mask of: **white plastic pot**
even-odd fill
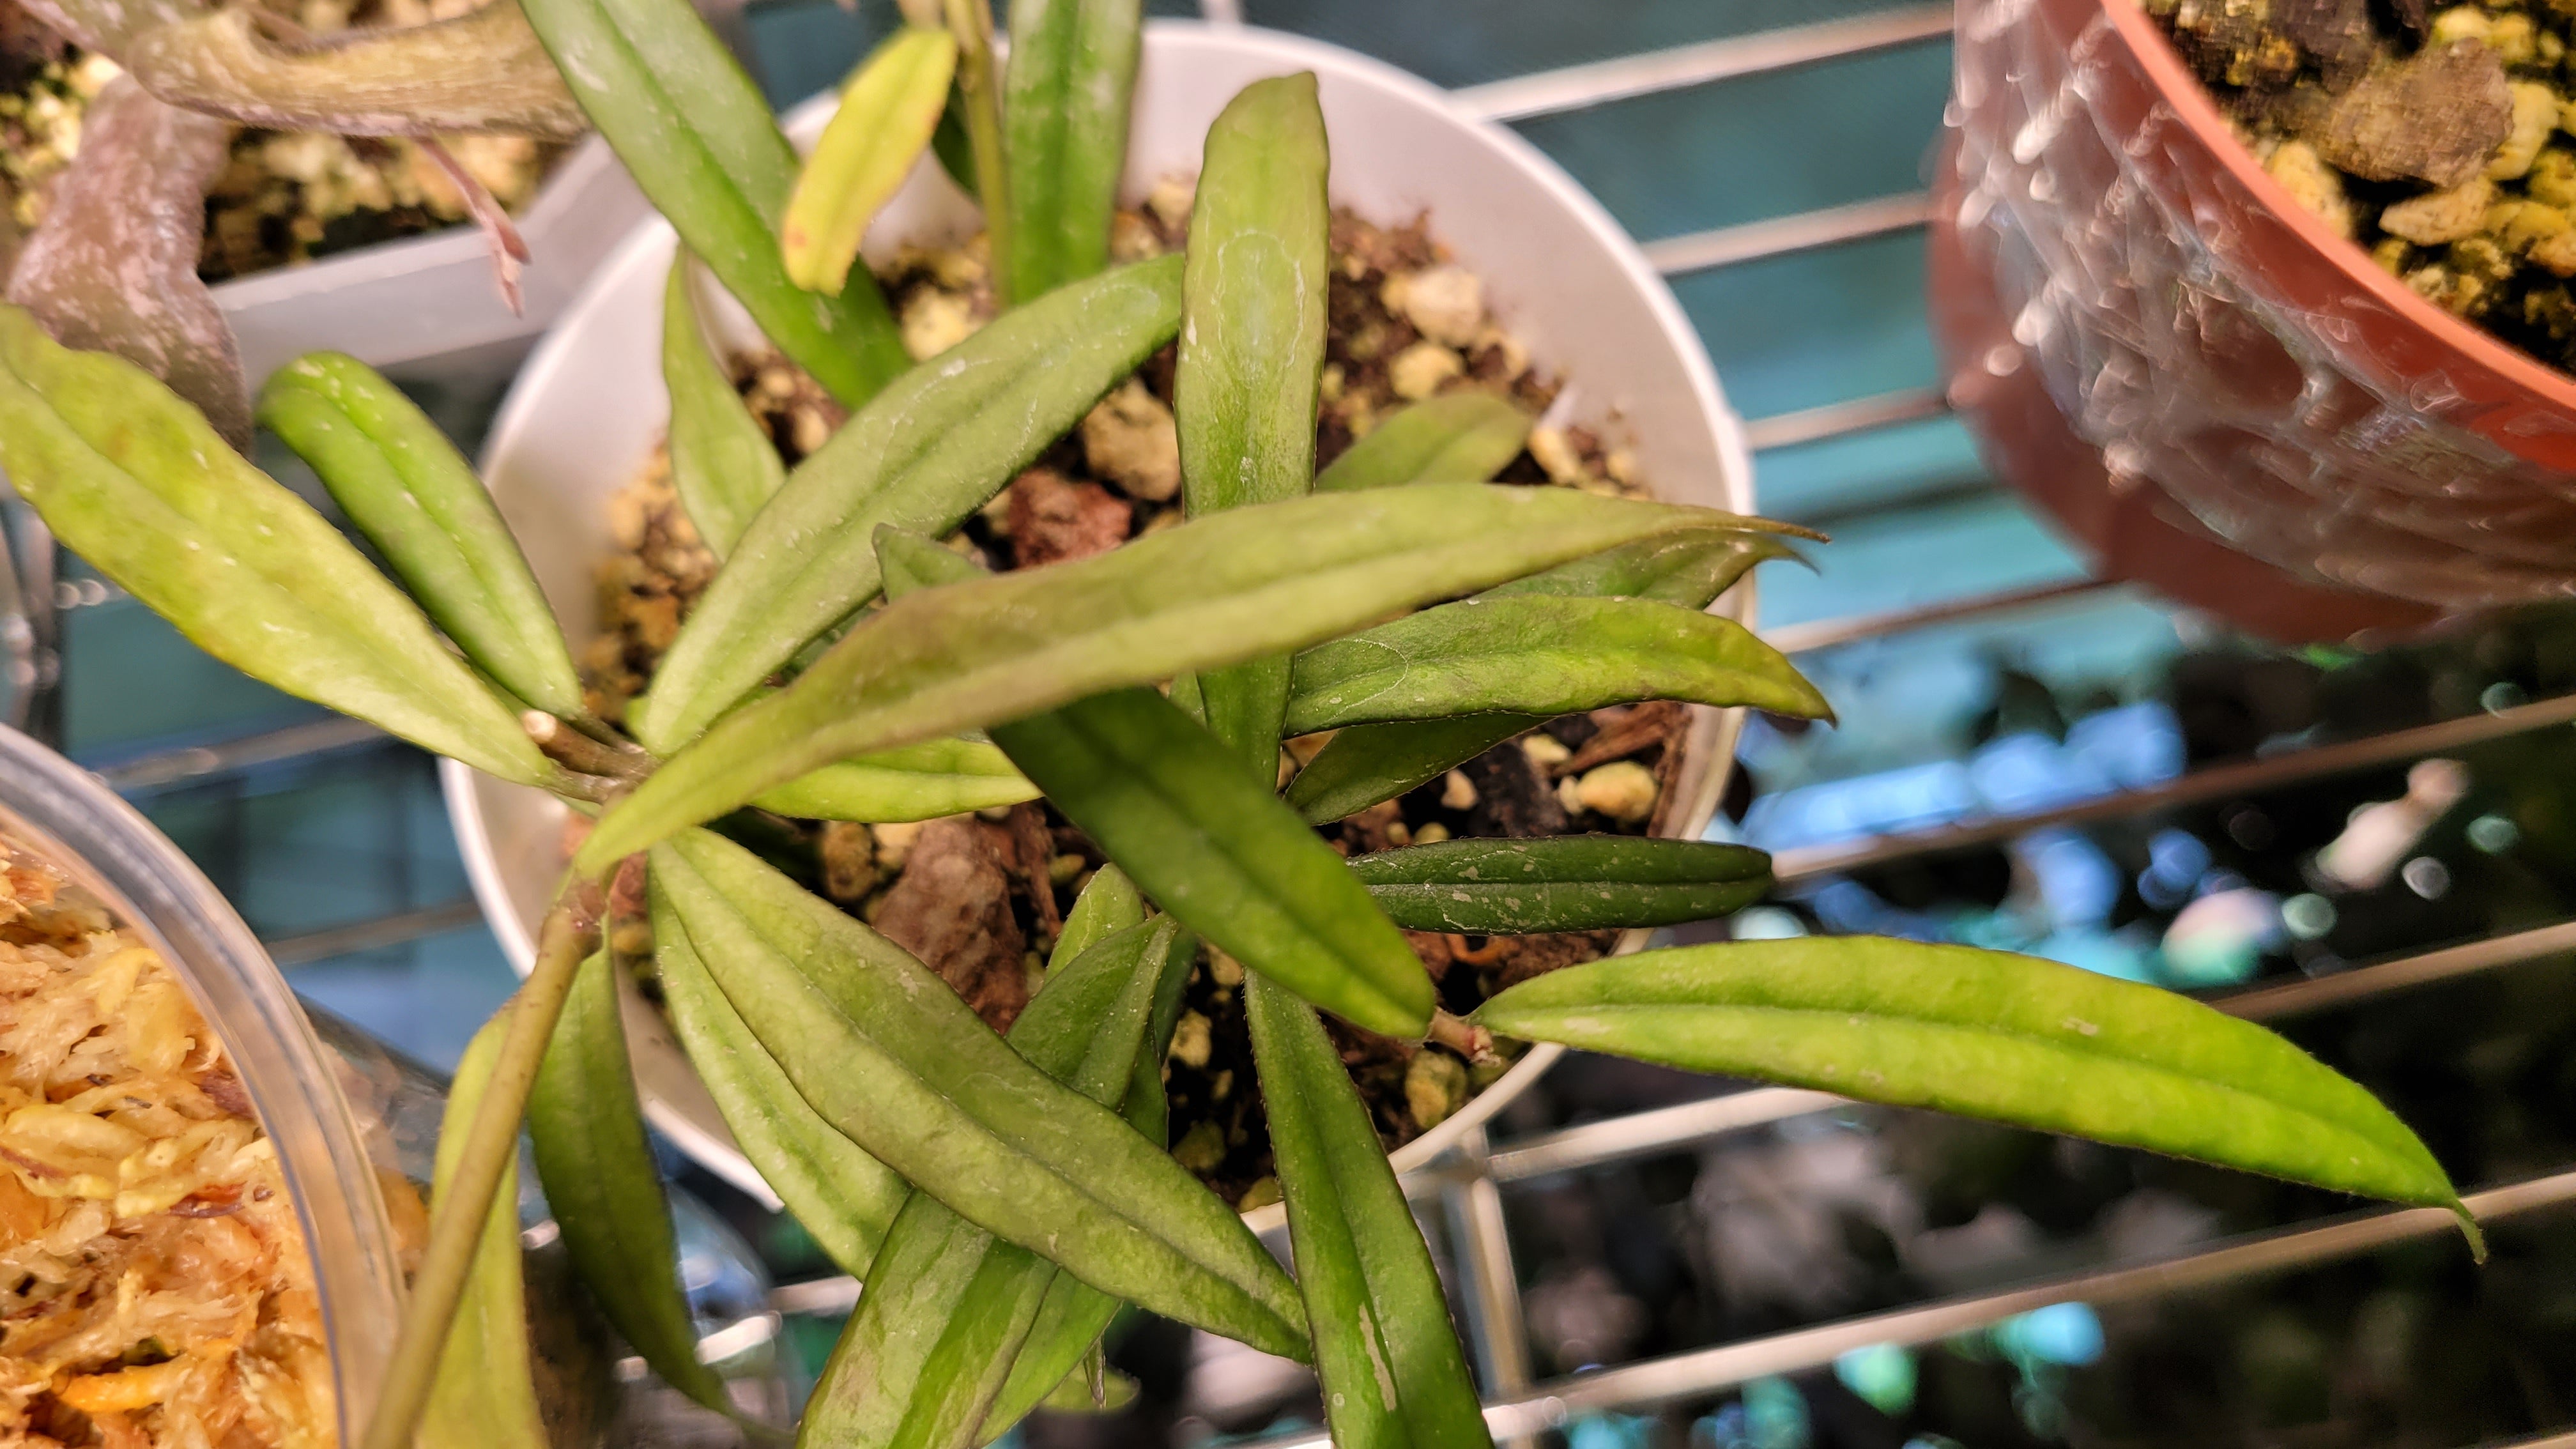
[[[1401,223],[1428,209],[1433,230],[1483,282],[1496,312],[1543,366],[1569,380],[1572,420],[1603,427],[1634,449],[1642,474],[1669,500],[1750,512],[1750,458],[1696,334],[1659,276],[1602,208],[1549,160],[1512,132],[1462,115],[1436,86],[1344,49],[1257,29],[1158,20],[1148,26],[1125,187],[1133,199],[1163,175],[1196,173],[1205,129],[1239,88],[1262,77],[1313,70],[1333,145],[1332,200],[1379,222]],[[644,464],[666,426],[667,400],[658,371],[661,296],[675,238],[657,219],[618,250],[519,376],[486,444],[485,478],[571,638],[586,641],[595,631],[594,571],[613,550],[606,503]],[[478,898],[516,968],[529,969],[535,929],[562,868],[564,807],[539,791],[505,784],[450,761],[440,767],[453,824]],[[700,1162],[759,1197],[769,1197],[655,1012],[630,999],[627,1020],[639,1079],[653,1122]],[[974,209],[934,165],[924,163],[876,224],[868,246],[959,240],[977,229]],[[1712,817],[1733,749],[1730,717],[1700,709],[1676,795],[1675,833],[1695,837]],[[1533,1082],[1561,1052],[1543,1045],[1458,1113],[1395,1154],[1399,1171],[1435,1158]],[[791,136],[810,143],[832,110],[829,96],[801,105],[786,119]],[[1750,612],[1749,590],[1740,589],[1719,607],[1740,618]],[[738,313],[730,318],[737,344],[757,337]],[[1279,1208],[1251,1214],[1257,1229],[1276,1224]]]

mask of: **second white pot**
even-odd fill
[[[1332,200],[1380,223],[1402,223],[1427,210],[1433,231],[1483,281],[1495,312],[1543,368],[1568,380],[1570,419],[1604,429],[1629,447],[1659,497],[1740,512],[1752,511],[1750,458],[1696,334],[1659,276],[1598,203],[1520,136],[1461,114],[1438,87],[1345,49],[1256,29],[1159,20],[1148,25],[1125,186],[1131,201],[1162,176],[1197,172],[1204,133],[1226,101],[1254,79],[1313,70],[1333,145]],[[606,503],[646,462],[666,426],[667,400],[658,371],[661,294],[676,240],[665,222],[648,222],[609,259],[519,376],[487,442],[483,475],[571,639],[586,641],[595,631],[594,570],[614,550]],[[548,796],[443,761],[440,769],[452,820],[477,897],[516,969],[529,969],[535,929],[562,868],[563,807]],[[630,998],[627,1021],[639,1082],[653,1123],[708,1168],[764,1200],[771,1194],[735,1147],[711,1101],[656,1013]],[[871,256],[897,243],[958,241],[978,228],[973,208],[934,165],[924,163],[869,233]],[[1695,837],[1712,816],[1733,751],[1728,718],[1697,710],[1676,832]],[[1430,1161],[1520,1093],[1560,1054],[1550,1045],[1533,1051],[1464,1109],[1394,1155],[1399,1171]],[[834,106],[829,95],[797,107],[785,124],[800,144],[811,143]],[[1749,617],[1749,587],[1721,602],[1720,612]],[[757,336],[735,311],[730,342],[748,346]],[[1276,1206],[1251,1215],[1256,1229],[1276,1225]]]

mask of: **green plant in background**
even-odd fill
[[[1551,716],[1653,697],[1824,718],[1827,705],[1775,650],[1705,607],[1782,544],[1779,526],[1699,509],[1489,483],[1527,424],[1489,401],[1425,403],[1315,478],[1328,156],[1311,76],[1250,86],[1212,128],[1186,256],[1104,270],[1139,24],[1133,0],[1020,0],[1001,78],[980,4],[955,1],[865,62],[804,174],[755,92],[683,0],[527,0],[526,16],[590,116],[686,242],[665,309],[673,477],[723,565],[621,733],[583,713],[566,646],[473,473],[389,384],[344,357],[306,357],[268,381],[258,417],[313,464],[394,579],[226,445],[201,411],[125,360],[61,346],[24,310],[0,310],[0,466],[63,539],[214,653],[251,673],[592,815],[524,987],[478,1042],[443,1140],[432,1236],[367,1449],[459,1434],[458,1402],[526,1368],[495,1335],[520,1292],[509,1235],[492,1230],[523,1121],[572,1258],[617,1328],[673,1385],[723,1408],[722,1384],[696,1362],[602,944],[605,882],[637,856],[671,1022],[743,1148],[817,1240],[869,1285],[803,1420],[802,1442],[967,1449],[1041,1403],[1092,1400],[1102,1333],[1120,1301],[1316,1365],[1337,1442],[1481,1445],[1486,1434],[1429,1255],[1317,1011],[1484,1060],[1501,1034],[2079,1134],[2397,1201],[2459,1207],[2449,1180],[2410,1131],[2363,1091],[2265,1031],[2168,994],[2021,957],[1884,940],[1808,940],[1654,950],[1537,977],[1453,1018],[1400,931],[1548,932],[1699,920],[1759,898],[1768,861],[1741,847],[1627,838],[1444,841],[1343,860],[1311,828],[1399,795]],[[863,822],[919,819],[1042,795],[1110,857],[1069,916],[1040,991],[1005,1039],[920,962],[727,837],[751,809]],[[1174,337],[1187,521],[1095,557],[995,577],[937,542]],[[1248,1016],[1297,1268],[1294,1278],[1167,1151],[1159,1067],[1199,941],[1247,966]],[[1010,310],[930,364],[908,369],[856,238],[934,133],[934,103],[962,115]],[[722,376],[688,303],[694,252],[785,352],[857,409],[830,443],[782,474]],[[1283,736],[1338,731],[1282,794],[1275,766]]]

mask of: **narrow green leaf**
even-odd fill
[[[416,1437],[426,1449],[546,1449],[552,1443],[538,1406],[527,1323],[518,1205],[516,1162],[504,1169],[449,1336],[442,1350],[434,1385]],[[483,1097],[508,1015],[507,1007],[472,1038],[458,1066],[443,1113],[434,1169],[433,1210],[448,1187],[465,1134]]]
[[[516,541],[469,464],[422,412],[376,371],[344,353],[312,353],[275,372],[261,391],[256,418],[309,463],[352,522],[382,553],[404,587],[466,656],[519,699],[559,716],[576,719],[585,713],[581,686],[562,633]]]
[[[997,746],[982,740],[951,738],[904,746],[829,765],[760,794],[753,803],[766,810],[796,818],[888,823],[926,820],[1031,800],[1039,794]]]
[[[1633,598],[1703,610],[1760,562],[1799,556],[1777,536],[1714,528],[1704,532],[1647,540],[1610,550],[1487,590],[1481,597],[1489,599],[1526,595]]]
[[[1301,496],[1312,487],[1314,432],[1326,338],[1329,149],[1311,72],[1254,82],[1232,100],[1209,129],[1190,227],[1184,325],[1176,369],[1175,402],[1187,512],[1193,517]],[[1288,689],[1288,662],[1274,656],[1203,672],[1199,681],[1209,728],[1267,784],[1275,778],[1281,715]]]
[[[515,782],[544,786],[559,779],[506,706],[440,642],[426,618],[313,509],[228,448],[199,413],[134,365],[103,353],[75,353],[56,345],[22,309],[0,306],[0,471],[62,541],[216,657],[269,684],[372,723],[425,748]]]
[[[1419,1036],[1429,1022],[1434,989],[1419,960],[1330,848],[1259,780],[1234,767],[1223,744],[1154,689],[1137,687],[1109,692],[993,729],[994,739],[1035,782],[1054,806],[1102,847],[1145,893],[1235,958],[1359,1025],[1390,1034]],[[892,597],[901,598],[914,586],[954,581],[974,573],[976,565],[924,538],[885,529],[879,537]]]
[[[814,1111],[718,987],[690,943],[684,927],[657,878],[650,894],[657,972],[674,1032],[744,1155],[826,1254],[852,1275],[864,1277],[910,1187]]]
[[[1115,1371],[1106,1371],[1099,1375],[1096,1394],[1093,1375],[1085,1364],[1079,1366],[1043,1397],[1038,1406],[1052,1413],[1090,1414],[1122,1412],[1139,1397],[1140,1387],[1135,1379]],[[999,1435],[994,1431],[986,1440]]]
[[[668,448],[675,492],[700,536],[719,559],[727,557],[750,521],[785,482],[785,468],[774,445],[752,415],[702,329],[689,276],[693,258],[684,245],[676,250],[665,289],[662,340],[663,374],[670,401]]]
[[[1417,487],[1323,496],[1219,514],[1143,537],[1104,555],[922,591],[869,614],[786,690],[734,712],[605,814],[576,858],[588,875],[692,822],[712,818],[789,779],[841,759],[1034,714],[1092,694],[1315,643],[1416,605],[1466,592],[1632,540],[1724,518],[1701,510],[1594,496],[1577,490],[1433,483]],[[782,513],[783,493],[746,538],[744,550]],[[1044,308],[1089,284],[1075,284],[1021,311]],[[872,556],[864,567],[872,588],[878,571]]]
[[[1518,934],[1670,925],[1723,917],[1761,898],[1772,884],[1767,854],[1737,845],[1614,836],[1569,836],[1530,840],[1453,840],[1356,856],[1347,865],[1399,927],[1427,931]]]
[[[1083,889],[1072,910],[1067,913],[1048,962],[1049,971],[1076,960],[1093,945],[1110,936],[1146,921],[1146,905],[1134,883],[1113,864],[1101,867]]]
[[[1291,782],[1285,801],[1311,824],[1327,824],[1407,792],[1547,721],[1543,715],[1495,712],[1425,720],[1356,725],[1339,731]]]
[[[811,1107],[873,1156],[980,1228],[1051,1259],[1102,1292],[1275,1353],[1305,1354],[1294,1287],[1227,1207],[1115,1114],[1049,1078],[993,1034],[929,968],[731,843],[699,830],[654,848],[651,863],[699,958]]]
[[[789,279],[810,290],[835,294],[842,289],[870,222],[902,183],[928,145],[945,106],[958,56],[957,40],[945,30],[906,25],[879,45],[851,74],[835,112],[798,177],[781,225],[782,256]]]
[[[2160,1152],[2394,1201],[2458,1208],[2458,1196],[2437,1162],[2408,1128],[2364,1090],[2265,1029],[2166,991],[2035,959],[1964,947],[1860,937],[1762,941],[1659,950],[1555,971],[1506,990],[1477,1010],[1474,1021],[1500,1033],[1701,1071],[1762,1078],[1903,1106],[1926,1107]]]
[[[1009,209],[1008,296],[1026,303],[1064,283],[1096,274],[1108,263],[1110,232],[1126,151],[1134,76],[1141,48],[1140,0],[1022,0],[1010,8],[1011,43],[1004,84]]]
[[[975,170],[972,141],[967,132],[963,100],[953,85],[930,144],[932,152],[953,183],[970,196],[981,196],[984,189],[979,185]]]
[[[1315,479],[1314,491],[1346,491],[1438,481],[1488,481],[1520,453],[1533,422],[1528,414],[1507,399],[1481,390],[1466,390],[1424,400],[1394,413],[1357,441]]]
[[[872,532],[882,523],[943,535],[979,507],[1175,333],[1180,312],[1180,259],[1170,258],[1119,269],[1005,314],[934,362],[907,375],[854,415],[823,448],[799,465],[743,535],[658,669],[652,692],[631,712],[640,740],[662,753],[675,751],[880,588]]]
[[[1246,980],[1246,1008],[1301,1290],[1309,1317],[1328,1426],[1335,1445],[1447,1449],[1483,1449],[1491,1444],[1435,1267],[1371,1119],[1338,1053],[1313,1013],[1277,984],[1256,973]]]
[[[468,13],[426,24],[358,27],[338,34],[284,42],[267,37],[249,7],[226,7],[184,22],[139,33],[119,60],[146,88],[170,103],[267,129],[333,131],[345,134],[421,136],[437,132],[508,132],[561,143],[576,140],[588,129],[581,111],[515,0],[493,0]]]
[[[872,277],[862,271],[837,298],[817,297],[787,279],[775,227],[792,189],[798,161],[760,93],[687,0],[523,0],[524,10],[584,111],[687,247],[704,260],[778,348],[843,402],[857,407],[911,366],[896,326]]]
[[[1831,718],[1830,706],[1781,654],[1732,620],[1649,602],[1539,595],[1456,602],[1309,649],[1296,656],[1286,722],[1291,735],[1356,724],[1499,711],[1552,716],[1645,699],[1676,699],[1714,705],[1750,705],[1793,716]]]
[[[811,1445],[877,1444],[899,1449],[970,1449],[1015,1368],[1059,1273],[1053,1262],[980,1231],[925,1194],[913,1195],[867,1274],[868,1289],[837,1344],[804,1417],[799,1442]],[[1031,1064],[1103,1107],[1123,1102],[1137,1061],[1151,1049],[1150,1031],[1161,998],[1177,998],[1190,966],[1191,942],[1169,917],[1116,932],[1056,967],[1014,1027],[1009,1041]],[[1051,1356],[1026,1372],[1049,1388],[1061,1381],[1115,1313],[1116,1301],[1084,1288],[1081,1319],[1047,1346]]]
[[[707,1407],[730,1413],[723,1381],[696,1357],[697,1336],[676,1273],[677,1256],[670,1211],[646,1136],[620,1016],[614,968],[604,952],[584,961],[547,1047],[528,1105],[527,1120],[541,1184],[575,1269],[612,1325],[665,1381]]]

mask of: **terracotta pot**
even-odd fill
[[[2296,203],[2255,161],[2154,23],[2127,0],[1962,0],[1948,156],[1934,225],[1935,315],[1950,379],[1976,420],[2027,416],[2007,395],[2032,387],[2049,398],[2080,449],[1989,434],[1999,469],[2105,555],[2106,565],[2258,626],[2302,634],[2424,618],[2426,612],[2332,594],[2312,596],[2216,559],[2213,539],[2300,579],[2445,609],[2576,594],[2576,383],[2416,295]],[[2174,509],[2118,501],[2133,492]]]

